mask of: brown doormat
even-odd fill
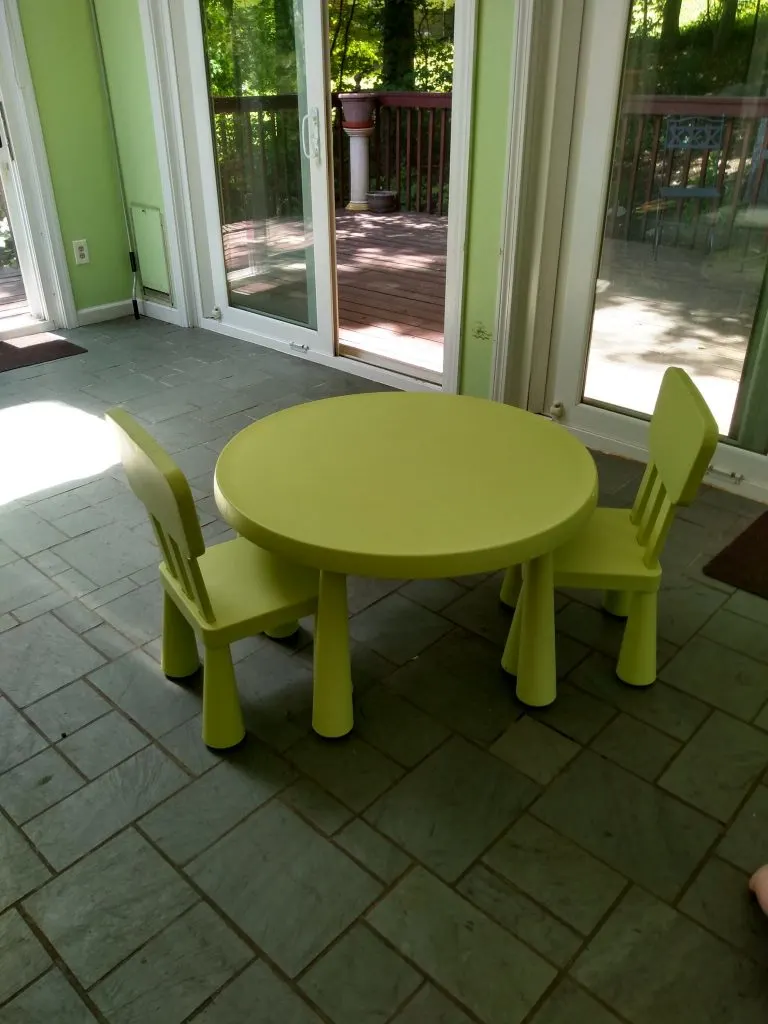
[[[768,599],[768,511],[762,515],[712,559],[702,570],[704,574],[719,581],[744,590],[761,597]]]
[[[0,342],[0,372],[47,362],[87,352],[87,350],[61,338],[57,335],[48,332]]]

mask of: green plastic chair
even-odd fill
[[[650,425],[649,460],[632,509],[597,508],[583,531],[554,553],[554,586],[605,590],[604,607],[610,614],[627,619],[617,666],[617,676],[628,685],[647,686],[656,680],[657,599],[662,573],[659,559],[677,508],[693,501],[718,443],[717,423],[693,381],[681,368],[669,368],[665,373]],[[522,607],[525,601],[525,571],[515,567],[506,573],[501,594],[503,603],[517,606],[502,660],[505,670],[516,675],[520,643],[536,643],[535,637],[521,637]]]
[[[121,458],[130,487],[146,508],[164,559],[158,568],[164,591],[162,666],[167,677],[177,681],[192,677],[200,667],[196,636],[200,637],[204,650],[202,737],[207,746],[220,751],[238,745],[246,736],[229,645],[234,641],[263,632],[275,638],[290,636],[298,627],[297,618],[315,612],[319,578],[316,571],[295,565],[241,538],[218,544],[206,549],[191,491],[183,473],[159,444],[124,409],[116,408],[105,413],[117,432]]]

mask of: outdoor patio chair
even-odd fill
[[[206,548],[189,483],[168,454],[124,409],[116,408],[105,413],[117,432],[122,462],[131,488],[147,509],[163,558],[158,570],[164,590],[162,668],[168,678],[178,681],[191,677],[200,669],[196,635],[201,639],[204,651],[202,739],[212,749],[228,749],[242,742],[245,732],[230,649],[231,642],[263,632],[275,638],[290,636],[298,627],[297,618],[315,612],[318,587],[318,572],[293,564],[240,538]]]
[[[657,597],[662,574],[659,558],[677,508],[689,504],[695,496],[718,443],[717,423],[693,381],[681,368],[670,368],[665,373],[650,425],[649,460],[632,509],[597,508],[583,531],[554,553],[554,586],[605,590],[604,607],[610,614],[627,619],[616,672],[621,681],[634,686],[647,686],[656,680],[656,643]],[[521,607],[525,600],[525,572],[523,567],[523,581],[502,662],[505,669],[515,675],[522,623]],[[517,569],[509,569],[502,588],[502,601],[509,604],[515,589]]]
[[[660,189],[656,203],[656,216],[654,232],[653,259],[657,258],[663,224],[663,213],[670,203],[691,199],[719,201],[723,192],[717,185],[677,185],[665,184],[670,177],[675,152],[686,152],[686,167],[690,165],[691,153],[700,152],[704,160],[710,151],[719,154],[722,149],[725,120],[723,116],[715,117],[667,116]],[[714,233],[718,212],[714,210],[708,220],[707,248],[710,252],[714,243]]]

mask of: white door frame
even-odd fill
[[[200,188],[199,173],[189,153],[195,142],[186,137],[182,115],[183,99],[193,87],[183,63],[176,61],[174,43],[182,53],[190,41],[179,34],[178,8],[185,0],[139,0],[147,57],[147,70],[158,144],[161,179],[166,200],[166,216],[171,264],[178,266],[179,282],[175,293],[185,296],[187,321],[211,331],[283,351],[404,390],[441,390],[440,386],[340,355],[298,350],[274,338],[255,334],[253,330],[225,324],[210,316],[215,304],[209,267],[198,257],[209,243],[206,226],[192,195]],[[478,0],[456,0],[452,134],[450,153],[451,181],[446,278],[446,324],[442,391],[459,391],[460,338],[465,272],[465,246],[468,211],[471,123]]]
[[[504,267],[509,293],[509,316],[502,309],[501,320],[507,330],[495,367],[494,396],[515,401],[536,412],[553,416],[594,449],[647,461],[647,418],[584,403],[582,394],[591,330],[594,292],[602,241],[603,223],[610,176],[620,86],[631,0],[583,0],[581,31],[561,32],[559,48],[550,51],[545,73],[550,89],[555,82],[557,101],[552,113],[560,128],[555,151],[549,138],[550,153],[568,154],[566,187],[561,181],[547,180],[548,167],[540,175],[556,245],[544,234],[544,248],[534,281],[536,296],[541,295],[543,310],[530,303],[531,282],[524,274],[518,283],[512,274],[514,260],[508,255]],[[720,442],[707,476],[708,483],[768,502],[768,457]],[[548,294],[555,298],[548,321],[546,304]],[[515,241],[518,247],[527,243],[524,230]],[[529,313],[528,320],[514,320],[521,309]],[[556,0],[551,14],[556,17],[555,8],[569,0]],[[517,323],[521,336],[509,339]],[[574,81],[575,90],[562,83]],[[527,159],[535,160],[537,153],[532,151]],[[542,320],[550,330],[540,330]]]
[[[19,332],[27,333],[51,327],[74,328],[78,322],[42,132],[16,0],[0,0],[0,92],[13,147],[21,204],[13,225],[17,243],[25,252],[24,282],[31,308],[42,320],[33,328],[26,326]]]

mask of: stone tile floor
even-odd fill
[[[646,692],[623,687],[612,674],[620,627],[599,611],[597,594],[558,595],[560,697],[545,711],[525,713],[498,664],[509,618],[497,602],[498,577],[422,582],[354,580],[351,587],[358,726],[347,740],[323,743],[310,732],[311,626],[289,647],[259,638],[237,645],[238,673],[250,734],[246,747],[224,758],[206,751],[199,738],[200,693],[165,681],[157,662],[160,623],[156,557],[144,520],[101,439],[100,412],[119,401],[142,417],[191,477],[209,542],[226,536],[211,496],[212,467],[224,440],[255,418],[308,398],[370,388],[365,381],[202,332],[126,320],[75,332],[87,355],[0,376],[5,495],[0,517],[0,1016],[1,1024],[182,1024],[319,1024],[572,1024],[757,1023],[768,1015],[768,925],[746,897],[747,874],[768,858],[768,603],[703,578],[701,564],[762,510],[757,505],[710,489],[676,522],[668,545],[660,613],[659,682]],[[640,472],[635,464],[599,456],[602,499],[618,505],[630,500]]]

